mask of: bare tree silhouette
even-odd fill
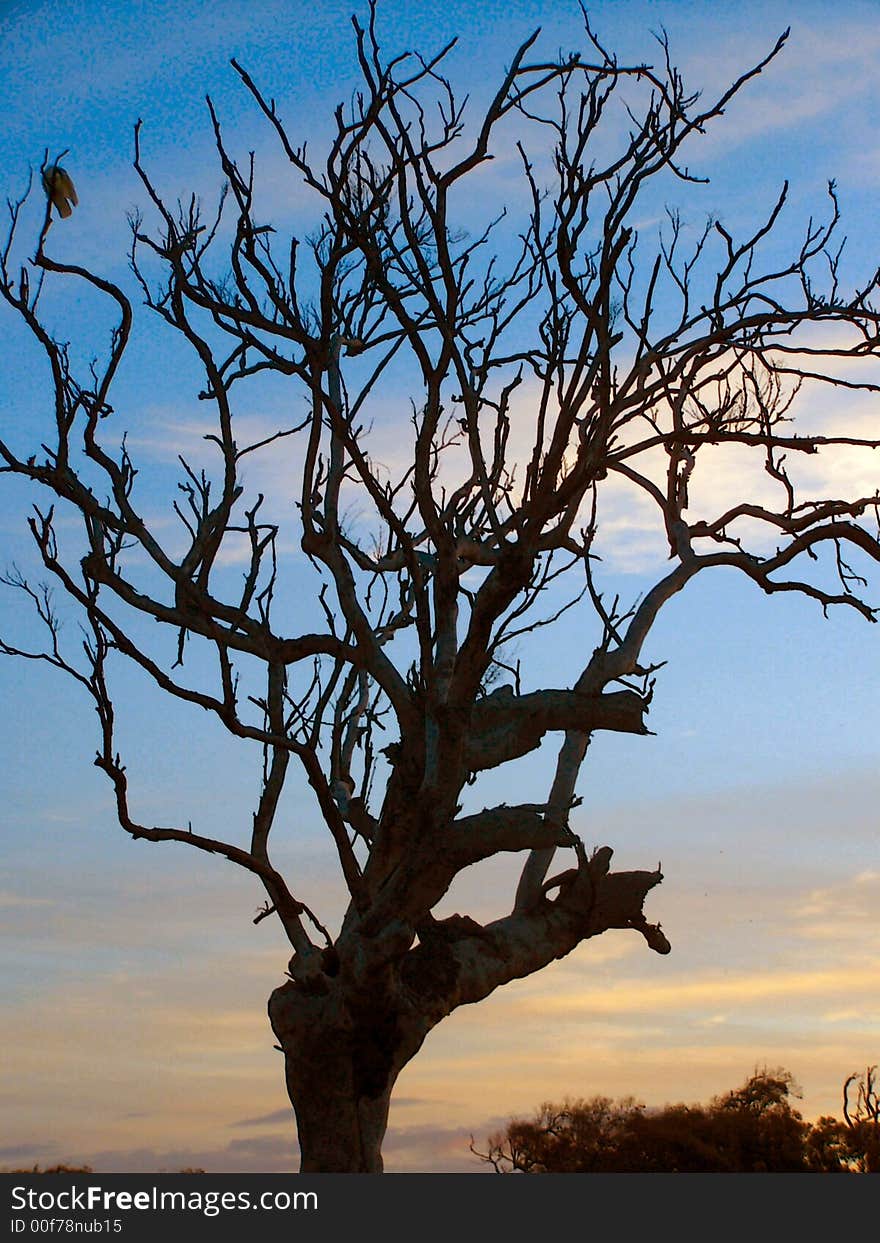
[[[877,1090],[876,1065],[867,1066],[863,1075],[856,1072],[846,1078],[843,1088],[843,1114],[848,1131],[846,1138],[851,1158],[859,1172],[880,1173],[880,1095]]]
[[[233,65],[322,215],[314,234],[286,238],[256,213],[254,161],[237,161],[210,99],[208,105],[227,192],[210,218],[197,201],[166,202],[145,165],[138,122],[134,158],[155,223],[133,217],[132,264],[144,301],[194,353],[217,421],[201,463],[182,459],[177,537],[149,519],[110,393],[132,334],[133,302],[121,284],[50,254],[51,229],[76,229],[78,217],[52,222],[50,199],[30,266],[15,259],[27,196],[13,203],[0,274],[3,295],[41,348],[51,374],[54,429],[35,428],[31,445],[1,440],[2,471],[37,484],[52,502],[35,508],[28,525],[50,581],[81,609],[88,637],[78,653],[63,643],[51,590],[13,569],[5,580],[28,597],[49,640],[43,648],[7,641],[2,650],[62,669],[92,698],[101,728],[96,763],[113,785],[119,822],[131,837],[217,854],[253,873],[291,945],[289,978],[271,994],[270,1019],[285,1061],[305,1171],[379,1171],[390,1096],[398,1074],[445,1015],[545,966],[610,928],[634,929],[659,954],[671,947],[642,907],[661,870],[611,872],[611,847],[588,850],[569,825],[581,765],[596,730],[644,735],[656,668],[642,654],[660,608],[699,574],[721,567],[740,571],[766,593],[796,592],[875,620],[854,558],[880,559],[880,545],[866,523],[878,496],[801,496],[787,461],[831,446],[879,444],[846,434],[792,434],[786,421],[802,383],[876,392],[863,367],[877,354],[876,272],[850,290],[841,278],[837,196],[829,184],[827,219],[809,222],[800,245],[785,261],[767,243],[786,207],[787,188],[747,236],[709,220],[694,244],[674,211],[657,250],[636,235],[635,221],[653,186],[695,181],[684,150],[778,54],[787,36],[711,103],[686,90],[661,35],[657,67],[621,64],[586,25],[586,53],[545,58],[535,33],[518,48],[483,114],[471,120],[444,71],[448,53],[382,55],[373,5],[366,25],[353,20],[362,88],[335,116],[335,133],[321,162],[287,134],[279,106],[236,61]],[[130,661],[168,695],[215,717],[235,738],[264,750],[262,789],[247,842],[140,821],[117,746],[114,677]],[[337,853],[348,909],[333,931],[273,863],[269,843],[283,791],[296,773],[306,781]],[[597,578],[605,489],[622,481],[652,505],[671,563],[630,610],[611,600]],[[297,539],[317,577],[297,616],[277,603],[286,574],[306,575],[286,558],[264,497],[248,490],[242,464],[263,452],[286,453],[298,474]],[[749,449],[779,486],[777,506],[741,502],[698,520],[688,517],[688,493],[713,445]],[[40,317],[46,282],[81,282],[116,311],[108,354],[83,370]],[[431,914],[460,871],[505,851],[525,856],[511,912],[491,923]],[[504,644],[529,642],[574,607],[582,611],[585,642],[568,686],[534,686]],[[251,444],[237,439],[237,395],[259,374],[281,377],[308,399],[304,417]],[[479,775],[535,751],[549,733],[562,735],[557,757],[535,802],[479,807]],[[482,168],[500,150],[516,151],[526,200],[515,227],[500,208],[476,233],[458,229],[461,212],[480,201]],[[374,414],[402,376],[415,394],[400,467],[383,468],[374,449]],[[243,581],[224,571],[224,554],[243,540],[249,552]],[[80,547],[60,535],[55,507],[79,517]],[[572,864],[547,879],[552,856],[562,848]]]

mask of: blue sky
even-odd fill
[[[664,661],[649,719],[656,738],[598,737],[583,773],[579,830],[587,842],[613,844],[620,867],[663,865],[666,881],[648,900],[674,945],[663,961],[625,934],[607,934],[541,976],[514,985],[441,1025],[400,1081],[386,1150],[387,1168],[473,1168],[466,1142],[509,1114],[565,1094],[637,1094],[650,1103],[704,1097],[736,1085],[758,1063],[785,1064],[803,1083],[805,1114],[836,1110],[843,1076],[878,1057],[878,854],[878,630],[846,611],[825,619],[809,600],[766,597],[728,573],[700,579],[666,608],[646,655]],[[89,705],[49,670],[0,662],[3,853],[0,875],[8,1109],[0,1164],[77,1157],[104,1168],[290,1169],[292,1129],[264,1004],[286,965],[285,943],[269,922],[250,923],[261,895],[229,866],[168,847],[129,842],[115,825],[109,790],[91,763],[95,742]],[[352,82],[351,3],[50,3],[0,4],[1,192],[17,195],[45,150],[64,150],[81,199],[72,219],[52,227],[53,249],[125,280],[129,211],[145,198],[131,167],[133,122],[142,117],[145,160],[165,192],[216,196],[221,185],[204,98],[210,92],[236,152],[255,150],[266,218],[296,223],[311,210],[228,62],[233,54],[277,100],[291,131],[316,145]],[[763,54],[790,23],[789,47],[694,150],[693,167],[711,179],[709,186],[670,190],[696,226],[712,211],[732,227],[756,220],[788,177],[793,188],[779,243],[792,244],[837,177],[853,269],[876,258],[880,36],[874,4],[613,2],[590,6],[595,29],[622,59],[651,60],[661,23],[687,82],[712,93]],[[143,819],[247,826],[259,778],[258,759],[127,675],[121,737]],[[449,75],[479,103],[519,41],[540,23],[547,54],[581,45],[578,6],[565,3],[389,3],[381,5],[380,32],[387,47],[432,50],[459,33]],[[139,457],[159,517],[179,450],[198,445],[205,417],[184,361],[145,312],[117,388],[117,417]],[[48,415],[44,373],[35,350],[3,309],[0,423],[15,442]],[[605,570],[625,599],[634,599],[656,576],[659,550],[645,517],[621,495],[610,499]],[[278,860],[292,863],[309,904],[332,915],[340,903],[331,858],[304,797],[293,795],[287,811],[293,830]],[[47,292],[44,310],[89,357],[107,329],[91,302],[68,288]],[[445,904],[480,917],[503,911],[515,881],[506,862],[461,880]],[[0,563],[31,566],[22,513],[35,496],[0,479]],[[553,645],[533,654],[533,673],[556,681],[592,639],[570,613]],[[817,464],[816,487],[878,486],[876,463],[841,454]],[[807,397],[807,418],[869,426],[877,406]],[[509,153],[500,149],[486,192],[515,211],[521,191]],[[247,395],[241,416],[253,429],[274,424],[284,399],[270,386]],[[714,497],[758,485],[733,458],[719,463],[702,485]],[[280,512],[287,503],[287,464],[273,459],[254,470]],[[29,622],[9,593],[0,595],[1,632],[21,636]],[[516,767],[522,790],[552,760],[547,750]],[[291,591],[301,593],[302,567],[290,553]],[[396,393],[382,434],[394,442]],[[880,602],[876,574],[867,597]]]

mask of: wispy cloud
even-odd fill
[[[474,1126],[445,1127],[428,1125],[413,1127],[389,1128],[383,1147],[383,1155],[386,1172],[451,1172],[472,1173],[481,1172],[481,1166],[468,1148],[472,1136],[480,1137],[504,1124],[500,1119],[481,1120]]]
[[[573,1018],[588,1014],[622,1014],[636,1012],[648,1013],[673,1009],[680,1013],[736,1001],[740,1006],[761,1005],[769,1001],[780,1002],[795,998],[824,997],[851,993],[877,984],[878,978],[876,966],[867,963],[836,970],[798,971],[757,971],[731,978],[718,975],[696,980],[679,979],[670,984],[655,984],[642,980],[630,983],[615,983],[602,989],[586,990],[576,997],[541,998],[540,1011],[559,1018]],[[531,1003],[525,1003],[523,1008],[527,1013]]]
[[[229,1124],[231,1127],[238,1128],[261,1127],[268,1126],[284,1122],[289,1122],[291,1109],[287,1108],[254,1117],[241,1119]]]
[[[693,144],[702,158],[717,157],[779,131],[796,129],[842,110],[857,125],[860,113],[859,100],[871,96],[875,85],[874,67],[880,42],[875,25],[868,18],[868,10],[843,14],[830,27],[826,16],[803,6],[784,49],[758,79],[751,82],[726,110],[727,115],[713,125],[706,137]],[[754,23],[750,29],[728,30],[726,39],[713,41],[711,58],[705,54],[710,31],[703,27],[702,38],[677,49],[688,83],[700,82],[707,97],[722,90],[750,65],[768,53],[778,32],[766,23]],[[821,143],[825,128],[817,133]]]
[[[3,890],[0,894],[0,908],[16,910],[23,908],[45,907],[54,905],[54,900],[50,898],[31,896],[25,894]]]
[[[0,1160],[5,1161],[23,1160],[33,1162],[57,1152],[57,1145],[52,1141],[35,1141],[26,1143],[8,1145],[0,1147]]]
[[[819,940],[826,944],[851,943],[868,950],[880,950],[880,928],[877,917],[880,906],[880,872],[870,869],[857,874],[848,881],[812,890],[792,908],[792,917],[799,935],[811,941]]]

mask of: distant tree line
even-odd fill
[[[652,1111],[632,1097],[614,1100],[603,1096],[543,1104],[531,1120],[512,1119],[503,1131],[489,1137],[485,1153],[470,1145],[475,1155],[501,1173],[698,1172],[880,1173],[880,1102],[874,1066],[846,1078],[843,1089],[843,1118],[823,1116],[813,1123],[806,1122],[790,1100],[800,1092],[790,1072],[781,1068],[757,1070],[742,1086],[703,1105],[672,1104]]]
[[[62,1163],[51,1166],[44,1167],[37,1163],[32,1166],[1,1170],[0,1173],[11,1174],[53,1174],[66,1173],[89,1174],[95,1173],[93,1167],[87,1164],[77,1165]],[[176,1171],[154,1171],[158,1173],[199,1174],[207,1173],[204,1169],[195,1167],[185,1167]]]
[[[801,1093],[791,1073],[784,1069],[758,1068],[742,1086],[703,1105],[672,1104],[653,1111],[631,1097],[614,1100],[603,1096],[543,1104],[531,1120],[512,1119],[503,1131],[489,1137],[486,1152],[479,1152],[471,1141],[471,1152],[500,1173],[626,1173],[677,1172],[880,1173],[880,1103],[876,1066],[869,1066],[864,1073],[852,1073],[843,1083],[843,1118],[826,1115],[809,1124],[790,1101]],[[62,1164],[1,1171],[27,1174],[94,1173],[89,1165]],[[204,1169],[186,1168],[176,1172],[184,1174],[206,1173]]]

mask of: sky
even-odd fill
[[[801,1084],[804,1116],[839,1111],[843,1078],[880,1058],[880,883],[877,697],[880,631],[847,609],[825,619],[813,602],[792,596],[765,597],[727,572],[699,579],[660,616],[647,656],[663,662],[650,713],[651,738],[596,737],[584,769],[574,826],[588,844],[612,844],[617,868],[662,866],[666,880],[648,896],[647,917],[661,921],[674,950],[660,959],[635,934],[608,932],[545,971],[455,1013],[435,1030],[398,1082],[384,1151],[387,1170],[479,1170],[467,1148],[511,1117],[565,1096],[635,1095],[650,1105],[706,1099],[736,1086],[758,1065],[785,1066]],[[2,932],[3,1119],[0,1167],[75,1159],[109,1170],[283,1171],[296,1167],[292,1118],[265,1008],[290,954],[279,928],[251,921],[261,898],[248,877],[223,863],[174,846],[130,842],[116,825],[109,788],[91,762],[97,740],[90,708],[71,685],[41,666],[0,661],[0,925]],[[228,60],[234,55],[278,101],[291,133],[307,135],[316,149],[353,82],[352,2],[251,3],[0,2],[0,194],[17,196],[45,151],[65,151],[81,204],[50,236],[57,253],[125,281],[130,213],[145,197],[131,169],[133,123],[142,117],[145,160],[166,193],[217,196],[221,184],[204,97],[210,93],[237,152],[255,151],[265,218],[290,222],[309,209]],[[876,204],[880,178],[880,35],[875,4],[617,1],[589,6],[595,28],[622,59],[651,60],[661,25],[687,82],[712,93],[765,53],[789,23],[793,32],[784,53],[708,133],[692,158],[709,185],[675,190],[694,223],[718,211],[730,228],[757,219],[788,177],[792,188],[779,242],[797,244],[807,216],[821,210],[828,178],[838,179],[850,263],[876,267]],[[254,756],[123,675],[121,739],[142,820],[246,827],[260,778]],[[479,104],[521,40],[540,24],[548,56],[582,43],[578,5],[553,1],[387,3],[380,5],[380,33],[387,48],[432,50],[459,34],[449,74]],[[197,446],[207,424],[181,359],[143,312],[114,404],[151,489],[173,480],[177,453]],[[50,413],[39,356],[4,308],[0,313],[0,424],[15,443]],[[645,512],[624,491],[608,498],[604,563],[626,600],[646,590],[665,556]],[[339,884],[306,797],[294,795],[287,811],[291,830],[278,853],[312,908],[338,914]],[[443,905],[487,920],[508,910],[517,870],[512,860],[473,870],[458,880]],[[48,292],[44,309],[87,357],[101,347],[106,326],[89,300],[70,289]],[[0,568],[33,566],[24,523],[33,493],[0,477]],[[804,481],[830,494],[877,488],[877,461],[842,451],[810,464]],[[876,403],[805,395],[801,418],[822,428],[877,424]],[[734,454],[694,484],[706,506],[762,486]],[[552,681],[589,648],[577,615],[567,614],[537,665]],[[281,396],[258,386],[243,399],[242,424],[255,431],[278,425]],[[523,200],[509,151],[500,150],[484,192],[513,209]],[[288,502],[290,463],[272,456],[253,470],[279,513]],[[0,593],[0,634],[21,638],[30,623],[11,592]],[[516,768],[523,789],[553,761],[547,746]],[[379,432],[391,457],[398,427],[391,415]],[[880,604],[876,567],[866,598]]]

